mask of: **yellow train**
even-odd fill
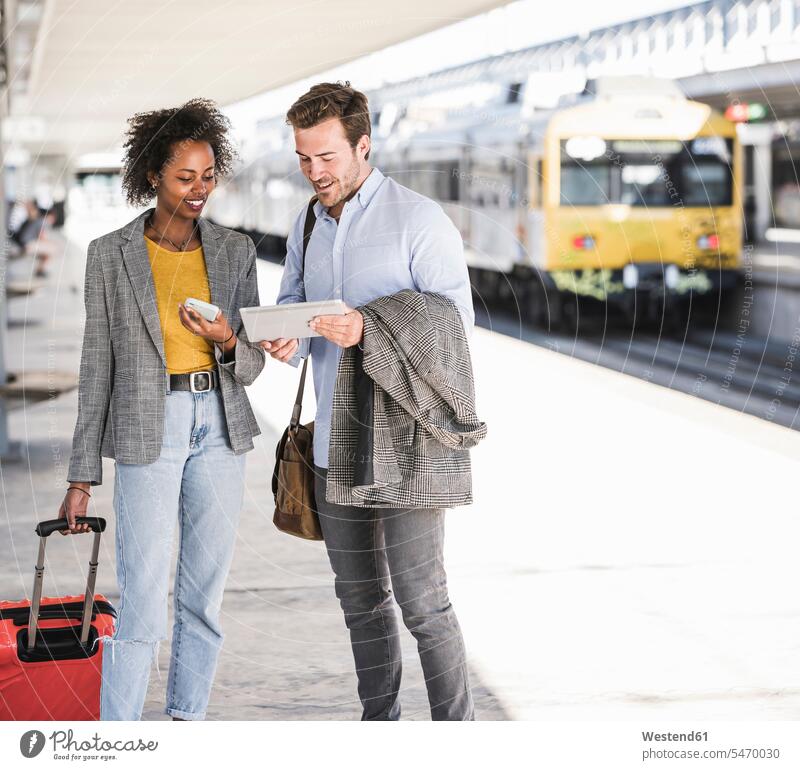
[[[628,310],[635,309],[633,298],[644,295],[644,311],[656,314],[664,304],[688,294],[707,295],[734,287],[741,258],[743,220],[740,147],[734,125],[706,105],[686,100],[677,95],[612,94],[555,114],[545,129],[541,154],[541,180],[539,205],[532,210],[538,243],[530,245],[533,263],[546,273],[560,291],[604,299],[612,294],[626,297]]]
[[[705,104],[686,100],[671,82],[639,78],[615,78],[595,82],[571,104],[527,117],[512,105],[476,123],[419,133],[393,145],[388,155],[379,149],[379,160],[409,186],[439,199],[464,236],[473,284],[478,298],[514,306],[544,323],[575,327],[579,298],[619,302],[630,315],[659,317],[685,310],[688,296],[718,298],[736,285],[742,254],[742,154],[735,125]]]
[[[670,81],[639,78],[612,78],[588,83],[585,92],[550,110],[529,110],[519,88],[489,104],[457,109],[442,106],[435,95],[403,104],[370,93],[373,106],[373,163],[403,184],[439,201],[461,232],[477,301],[503,305],[543,323],[574,327],[581,299],[620,303],[630,314],[657,316],[686,307],[688,297],[719,297],[736,285],[742,254],[742,154],[734,125],[707,105],[687,100]],[[263,145],[230,187],[216,212],[228,224],[266,235],[271,248],[278,249],[292,219],[308,197],[308,185],[300,176],[282,118],[262,124]]]

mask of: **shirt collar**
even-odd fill
[[[377,191],[385,177],[379,169],[373,167],[370,173],[364,181],[354,197],[358,201],[362,208],[366,208],[374,195]],[[314,209],[317,219],[327,214],[327,208],[326,210],[318,199],[314,205]]]
[[[384,175],[377,168],[373,168],[368,176],[364,181],[358,191],[356,196],[363,209],[366,208],[384,179]]]

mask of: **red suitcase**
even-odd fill
[[[113,606],[100,594],[94,595],[100,539],[106,524],[104,519],[96,517],[79,517],[76,521],[89,524],[94,536],[85,595],[42,599],[45,548],[48,535],[69,527],[65,518],[41,522],[35,530],[40,539],[32,601],[0,602],[0,720],[38,721],[43,720],[99,720],[101,668],[103,643],[100,637],[113,635],[115,612]]]

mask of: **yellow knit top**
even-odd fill
[[[154,283],[168,373],[177,374],[217,368],[212,343],[199,336],[194,335],[184,327],[179,318],[178,305],[190,297],[211,302],[206,266],[202,247],[189,251],[175,252],[162,248],[155,242],[145,236]]]

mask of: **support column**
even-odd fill
[[[754,239],[762,242],[765,238],[766,230],[772,226],[773,218],[772,179],[772,142],[773,126],[768,124],[759,125],[748,124],[740,126],[740,137],[743,143],[753,145],[753,184],[755,204]]]
[[[772,195],[772,153],[771,140],[754,146],[754,161],[753,165],[754,173],[755,197],[756,206],[755,219],[756,236],[758,240],[764,240],[766,231],[772,224],[773,218]]]

